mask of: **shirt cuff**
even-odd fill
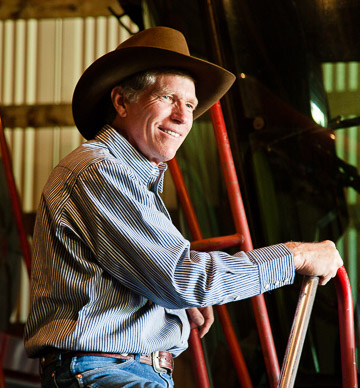
[[[252,262],[258,266],[260,283],[260,293],[262,293],[287,285],[294,283],[295,273],[294,260],[293,253],[283,244],[278,244],[267,247],[261,248],[246,252],[246,254]]]

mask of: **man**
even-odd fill
[[[166,162],[173,157],[191,129],[193,120],[201,115],[229,89],[235,78],[231,73],[213,64],[190,56],[184,37],[178,31],[157,26],[139,33],[96,61],[84,72],[75,89],[73,100],[73,113],[77,127],[88,141],[70,154],[54,169],[43,191],[35,227],[31,310],[25,333],[25,346],[30,357],[41,357],[43,387],[67,387],[90,386],[113,387],[172,387],[172,359],[186,349],[191,326],[200,326],[200,334],[204,336],[213,322],[212,305],[243,299],[293,282],[294,269],[303,274],[320,276],[322,285],[334,276],[342,261],[332,241],[315,244],[292,243],[281,244],[231,256],[223,252],[206,253],[190,251],[190,244],[174,226],[160,197]]]

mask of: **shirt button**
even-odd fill
[[[270,287],[269,283],[268,285],[267,283],[265,286],[265,289],[269,289]]]
[[[273,284],[276,286],[280,285],[279,284],[279,281],[277,281]]]

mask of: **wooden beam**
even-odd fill
[[[10,105],[0,106],[0,117],[4,128],[25,128],[30,127],[34,128],[57,127],[62,127],[75,126],[72,114],[72,108],[71,104],[37,104],[33,105]],[[197,122],[209,122],[210,118],[208,112],[197,119]]]
[[[4,128],[21,128],[32,127],[36,128],[47,127],[54,127],[73,126],[75,125],[73,120],[71,104],[49,104],[45,105],[18,105],[0,106],[0,114]]]
[[[117,0],[0,0],[0,20],[15,19],[28,19],[32,18],[36,19],[49,18],[84,17],[93,16],[91,17],[102,16],[108,16],[112,15],[108,8],[109,6],[118,14],[122,14],[123,10]]]

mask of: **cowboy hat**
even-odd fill
[[[228,91],[236,77],[228,71],[214,64],[191,56],[184,36],[181,32],[167,27],[153,27],[142,31],[134,35],[122,43],[114,50],[102,56],[89,66],[81,76],[74,90],[72,105],[74,121],[81,134],[87,139],[92,139],[105,123],[104,113],[101,108],[104,97],[109,94],[113,87],[117,85],[124,79],[137,73],[153,69],[157,69],[165,67],[186,70],[194,77],[196,84],[196,93],[199,104],[194,113],[194,120],[206,111]]]

